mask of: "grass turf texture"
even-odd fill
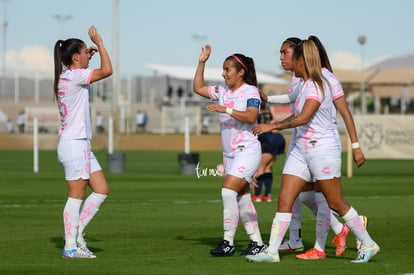
[[[178,152],[126,152],[126,173],[118,174],[105,173],[112,192],[86,231],[86,238],[90,247],[97,255],[97,259],[62,259],[60,255],[63,245],[62,211],[68,194],[63,178],[63,170],[57,162],[55,151],[40,151],[39,174],[32,173],[32,151],[0,151],[0,274],[231,274],[401,274],[414,272],[412,249],[414,242],[414,215],[412,209],[414,194],[414,161],[390,160],[368,160],[363,168],[355,169],[353,178],[343,177],[343,190],[347,199],[360,213],[369,216],[369,232],[381,247],[381,251],[369,264],[350,264],[356,255],[355,239],[351,234],[348,240],[348,248],[342,257],[334,257],[333,232],[329,236],[326,250],[328,259],[317,261],[302,261],[295,259],[295,253],[281,253],[281,262],[272,264],[264,263],[249,263],[238,253],[250,243],[241,224],[236,235],[237,252],[233,257],[213,258],[208,252],[222,239],[222,204],[220,198],[220,189],[222,178],[210,176],[202,177],[179,175]],[[268,242],[271,223],[276,207],[275,199],[272,203],[265,202],[255,203],[264,241]],[[304,206],[302,234],[307,250],[314,245],[315,220],[308,209]],[[221,161],[221,152],[200,152],[200,168],[215,168]],[[277,196],[284,157],[275,163],[273,195]],[[95,152],[106,171],[106,151]]]

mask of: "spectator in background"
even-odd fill
[[[146,126],[148,122],[149,118],[147,113],[144,111],[144,117],[143,130],[142,128],[143,132],[146,132]]]
[[[202,133],[204,134],[208,134],[209,123],[210,121],[210,117],[209,115],[205,115],[203,118],[202,125]]]
[[[136,114],[136,132],[143,132],[145,129],[145,113],[143,111],[139,110],[138,110]]]
[[[184,93],[184,89],[180,86],[177,90],[177,95],[180,100],[181,98],[182,97]]]
[[[98,133],[103,133],[104,131],[103,121],[103,117],[101,113],[99,112],[98,111],[95,119],[96,129],[97,134]]]
[[[12,119],[8,118],[6,125],[7,131],[7,133],[12,134],[14,133],[14,127]]]
[[[20,133],[24,133],[25,123],[25,116],[24,111],[21,111],[18,115],[17,120],[16,122]]]

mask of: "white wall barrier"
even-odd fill
[[[358,134],[361,147],[367,159],[414,159],[414,116],[410,115],[355,115],[354,118]]]

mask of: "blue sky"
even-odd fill
[[[317,35],[325,45],[334,67],[359,69],[361,65],[361,47],[357,40],[360,35],[366,35],[367,41],[363,48],[364,64],[368,65],[385,58],[410,54],[414,53],[414,35],[410,33],[414,25],[412,14],[414,7],[414,0],[379,0],[375,1],[353,0],[342,1],[316,0],[279,1],[275,0],[210,0],[206,1],[192,0],[120,0],[120,71],[122,76],[139,75],[151,75],[151,71],[144,66],[149,63],[192,66],[196,64],[201,46],[206,43],[212,44],[213,52],[207,66],[221,67],[223,59],[233,53],[241,53],[253,57],[258,70],[280,73],[279,58],[279,46],[286,37],[295,36],[304,38],[311,34]],[[53,73],[53,45],[62,35],[62,25],[65,38],[74,37],[83,39],[88,45],[91,43],[87,35],[88,27],[93,24],[98,28],[111,55],[112,55],[112,0],[74,0],[70,1],[54,0],[0,0],[0,21],[4,23],[5,13],[8,23],[6,41],[6,67],[9,74],[17,70],[31,74],[36,70],[40,75]],[[70,15],[73,17],[62,24],[53,15]],[[194,35],[207,37],[205,40],[194,39]],[[97,63],[93,61],[90,67],[95,67]]]

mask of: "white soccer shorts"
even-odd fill
[[[65,180],[74,180],[83,179],[87,180],[90,178],[90,174],[96,171],[102,170],[100,165],[95,156],[91,150],[90,141],[86,139],[77,139],[73,140],[67,140],[59,141],[58,148],[58,159],[64,169],[65,176]]]

